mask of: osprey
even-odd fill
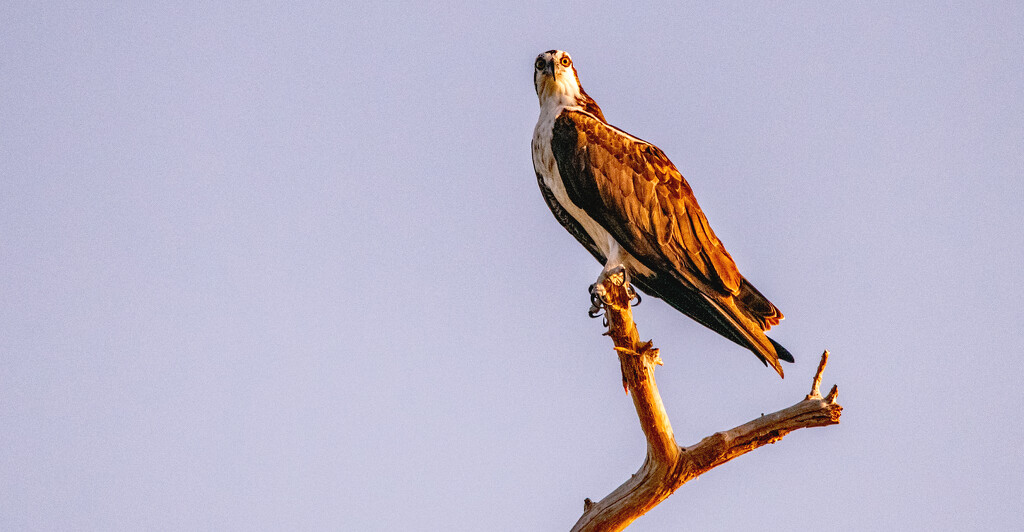
[[[698,322],[753,352],[766,365],[770,364],[783,377],[780,360],[795,361],[787,350],[764,334],[784,317],[780,311],[740,274],[732,258],[711,229],[692,192],[690,186],[662,150],[609,124],[597,103],[582,89],[570,55],[557,49],[541,53],[535,60],[534,83],[541,110],[532,141],[532,156],[537,179],[545,201],[559,222],[605,267],[591,290],[596,308],[603,297],[601,283],[610,275],[619,274],[648,294],[660,298]]]

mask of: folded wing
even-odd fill
[[[791,361],[793,356],[763,333],[783,318],[783,314],[740,274],[732,258],[710,227],[687,182],[661,150],[655,146],[625,133],[586,112],[564,111],[555,122],[551,148],[570,199],[605,228],[630,254],[654,272],[654,277],[634,276],[634,282],[644,291],[661,298],[699,322],[752,351],[764,362],[783,374],[779,359]]]

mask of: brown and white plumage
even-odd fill
[[[599,280],[614,268],[623,267],[633,283],[646,293],[662,299],[700,323],[748,349],[783,376],[779,360],[794,361],[786,350],[763,333],[782,319],[784,315],[740,274],[733,260],[710,227],[685,179],[660,149],[607,123],[598,104],[583,91],[569,54],[554,49],[539,55],[535,63],[535,87],[540,101],[541,111],[532,142],[533,161],[539,184],[546,202],[560,223],[606,267]]]

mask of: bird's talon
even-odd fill
[[[602,315],[604,307],[607,302],[606,297],[606,291],[602,285],[597,283],[590,285],[589,289],[591,298],[591,306],[587,314],[593,319]]]
[[[605,277],[606,278],[612,281],[613,284],[617,286],[628,286],[625,267],[620,265],[608,271]]]
[[[639,292],[635,290],[632,284],[628,284],[626,288],[630,303],[630,306],[634,307],[639,305],[641,303],[642,299]],[[635,298],[636,302],[632,303]]]

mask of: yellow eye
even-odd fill
[[[535,67],[538,71],[543,69],[545,65],[545,61],[541,58],[537,58],[536,62],[535,63]]]
[[[563,67],[568,67],[571,63],[570,59],[567,57],[563,56],[560,62]]]

